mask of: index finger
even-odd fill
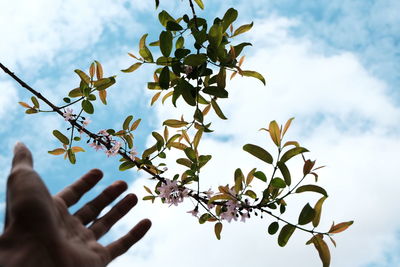
[[[69,207],[78,202],[82,196],[96,185],[100,180],[103,176],[102,170],[97,169],[92,169],[78,180],[65,188],[55,196],[62,199],[65,203],[67,207]]]

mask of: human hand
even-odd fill
[[[129,194],[120,201],[104,216],[97,218],[101,211],[127,189],[126,183],[119,180],[108,187],[94,199],[86,204],[73,215],[69,213],[68,208],[74,204],[102,178],[102,172],[94,168],[74,183],[52,197],[40,177],[33,169],[33,162],[31,153],[21,142],[15,146],[11,172],[7,182],[7,204],[4,234],[0,236],[0,266],[38,266],[45,267],[50,266],[65,267],[70,266],[89,267],[104,266],[125,252],[145,235],[151,226],[151,221],[147,219],[142,220],[125,235],[105,247],[96,241],[106,233],[110,228],[136,205],[137,197],[133,194]]]

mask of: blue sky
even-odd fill
[[[337,236],[338,248],[331,250],[333,255],[332,266],[400,266],[398,253],[400,217],[396,215],[397,189],[400,184],[397,173],[400,130],[397,122],[400,117],[399,101],[400,63],[400,5],[398,1],[263,1],[204,0],[206,11],[198,11],[200,16],[222,16],[225,10],[232,6],[240,11],[237,25],[255,21],[254,29],[243,37],[251,40],[254,46],[246,50],[245,67],[261,72],[267,78],[267,87],[262,87],[258,81],[240,78],[230,83],[231,97],[221,105],[229,118],[228,122],[215,121],[216,134],[204,140],[203,149],[215,155],[215,160],[203,176],[210,185],[229,182],[236,165],[252,168],[257,164],[240,152],[241,144],[265,141],[257,130],[273,119],[283,122],[292,116],[296,117],[290,137],[299,139],[327,169],[321,172],[322,183],[330,193],[323,224],[329,227],[332,221],[356,220],[350,231]],[[146,32],[150,33],[149,40],[155,40],[160,29],[153,1],[71,1],[45,0],[37,1],[0,1],[0,25],[8,25],[0,28],[0,62],[8,66],[26,82],[56,102],[79,82],[74,69],[87,69],[93,59],[102,62],[106,75],[118,74],[116,86],[109,91],[109,106],[97,105],[89,130],[95,131],[105,128],[119,127],[126,116],[131,114],[143,120],[135,136],[135,145],[140,152],[151,142],[150,132],[159,129],[164,119],[186,113],[187,109],[172,109],[170,105],[150,107],[151,94],[146,89],[146,82],[151,79],[151,68],[142,68],[132,74],[125,74],[118,71],[135,62],[125,53],[130,52],[137,54],[139,38]],[[285,249],[276,246],[276,240],[265,235],[268,220],[226,225],[222,242],[215,241],[211,229],[197,224],[186,212],[191,204],[174,209],[158,204],[139,203],[138,207],[104,239],[105,243],[121,234],[142,217],[150,217],[155,223],[148,237],[127,255],[116,261],[112,266],[126,266],[132,263],[141,266],[154,266],[164,263],[180,247],[178,266],[200,266],[200,261],[192,262],[205,256],[217,267],[222,258],[227,265],[234,266],[264,262],[265,251],[269,252],[267,261],[284,266],[320,266],[315,251],[303,245],[306,238],[299,233]],[[0,202],[4,204],[4,183],[8,172],[13,144],[19,140],[27,144],[34,153],[36,168],[54,193],[62,188],[91,168],[100,167],[106,174],[97,192],[116,179],[122,179],[131,184],[131,190],[142,196],[144,183],[151,185],[146,179],[135,171],[121,173],[117,171],[118,160],[95,152],[83,144],[87,152],[78,156],[78,164],[73,166],[59,157],[49,155],[46,151],[59,146],[51,134],[52,129],[64,130],[67,126],[63,120],[53,114],[25,115],[16,102],[28,100],[31,96],[3,74],[0,74],[0,121],[3,126],[0,130]],[[188,11],[185,3],[180,1],[161,0],[160,10],[165,9],[176,17]],[[234,250],[252,253],[253,257],[239,255],[233,259],[231,255]],[[183,234],[174,226],[182,224],[188,232]],[[0,222],[4,215],[4,206],[0,206]],[[360,246],[359,251],[354,251],[354,245]],[[93,198],[93,194],[86,197],[83,201]]]

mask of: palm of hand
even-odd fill
[[[30,152],[26,149],[19,160],[16,153],[12,171],[8,181],[7,204],[7,210],[4,234],[0,238],[0,265],[11,266],[88,266],[93,267],[106,265],[112,260],[125,252],[144,235],[151,226],[151,222],[146,219],[141,221],[130,231],[124,236],[107,246],[102,245],[96,241],[103,235],[137,203],[136,195],[129,194],[115,205],[108,213],[101,217],[97,218],[101,211],[127,189],[126,183],[118,181],[108,187],[94,199],[86,204],[74,214],[69,213],[68,208],[74,204],[101,179],[102,173],[98,170],[92,170],[77,181],[52,198],[38,175],[31,168]]]

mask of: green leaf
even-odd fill
[[[73,149],[68,149],[67,151],[67,155],[69,160],[71,164],[75,164],[76,163],[76,159],[75,154],[72,150]]]
[[[90,78],[87,74],[82,71],[78,69],[75,69],[77,70],[73,70],[76,72],[83,82],[84,82],[88,85],[89,84],[91,79]]]
[[[256,193],[254,191],[250,190],[246,190],[245,195],[246,195],[254,199],[258,198],[257,197]]]
[[[274,235],[279,229],[279,223],[277,222],[273,222],[269,225],[268,229],[268,233],[271,235]]]
[[[291,177],[290,172],[285,163],[284,163],[280,161],[277,164],[278,167],[282,174],[286,184],[289,186],[291,185]]]
[[[279,178],[273,178],[271,182],[271,185],[277,188],[285,188],[286,186],[286,184],[283,179]]]
[[[313,226],[316,227],[319,225],[322,210],[322,206],[324,202],[324,201],[328,198],[324,196],[318,200],[314,207],[315,213],[315,215],[312,221]]]
[[[243,42],[245,43],[241,43],[238,45],[234,46],[234,49],[236,57],[238,57],[241,53],[244,47],[248,46],[252,46],[252,44],[247,42]]]
[[[217,238],[219,241],[221,238],[221,232],[223,227],[222,223],[218,222],[217,222],[214,227],[214,231]]]
[[[53,133],[54,136],[62,143],[66,145],[69,145],[69,139],[67,137],[57,130],[54,130]]]
[[[252,28],[253,24],[253,21],[252,23],[243,25],[236,29],[233,34],[232,37],[233,37],[246,32],[250,30]]]
[[[242,170],[239,168],[238,167],[235,171],[234,175],[235,179],[235,192],[238,193],[243,189],[244,176]]]
[[[156,142],[160,144],[160,146],[162,146],[164,145],[164,140],[162,136],[158,133],[156,132],[152,132],[152,136],[158,141]]]
[[[146,39],[148,35],[149,34],[144,34],[141,38],[139,44],[139,53],[145,60],[149,62],[153,62],[153,57],[151,53],[151,52],[146,45]]]
[[[228,120],[227,119],[220,108],[216,101],[213,99],[211,99],[211,104],[214,110],[218,116],[219,117],[224,120]]]
[[[167,89],[169,88],[170,80],[170,74],[169,67],[167,66],[165,66],[162,70],[160,74],[159,81],[159,86],[163,89]]]
[[[142,64],[143,63],[138,62],[132,65],[128,68],[120,71],[124,72],[129,73],[134,71],[139,68]]]
[[[192,162],[186,158],[180,158],[176,160],[177,163],[187,167],[190,168],[191,168]]]
[[[263,76],[259,73],[255,71],[245,70],[244,69],[241,73],[243,76],[252,77],[259,79],[265,86],[266,84],[266,82]]]
[[[190,54],[192,55],[188,55],[184,60],[184,63],[185,65],[196,66],[203,64],[207,59],[207,55],[205,54]]]
[[[106,89],[116,83],[115,77],[110,77],[108,78],[104,78],[99,80],[95,82],[94,81],[94,85],[98,91],[101,91]]]
[[[208,219],[212,217],[209,213],[206,213],[202,215],[201,216],[199,219],[199,223],[201,224],[204,224]]]
[[[200,155],[198,159],[199,163],[199,168],[201,168],[208,163],[209,159],[210,161],[212,157],[211,155]]]
[[[254,176],[264,182],[267,182],[267,178],[265,174],[261,171],[256,171],[254,174]]]
[[[166,27],[167,30],[172,31],[178,31],[183,30],[183,27],[176,22],[174,21],[168,21]]]
[[[222,26],[223,25],[218,24],[214,24],[210,29],[208,35],[208,39],[211,46],[215,48],[218,48],[221,43],[223,35]]]
[[[160,22],[165,28],[166,26],[168,21],[175,21],[175,19],[171,16],[170,15],[167,11],[164,10],[160,12],[158,16]]]
[[[225,32],[232,23],[236,20],[238,15],[238,11],[233,8],[229,8],[226,12],[222,20],[222,31]]]
[[[315,210],[307,203],[303,208],[299,215],[298,222],[299,225],[303,225],[307,224],[313,220],[315,215]]]
[[[280,160],[281,162],[285,162],[292,158],[293,157],[297,155],[302,153],[309,152],[306,148],[300,147],[296,147],[289,150],[284,153]]]
[[[72,98],[83,96],[83,95],[80,88],[74,88],[76,89],[72,89],[69,93],[68,96]]]
[[[119,167],[119,168],[120,171],[124,171],[132,168],[136,166],[135,163],[134,163],[131,161],[126,161],[122,163]]]
[[[308,184],[310,185],[306,185],[300,186],[300,187],[296,189],[296,193],[309,192],[316,192],[321,194],[325,196],[326,197],[328,197],[326,190],[321,187],[320,187],[316,185]]]
[[[39,108],[40,106],[38,101],[36,97],[34,95],[33,97],[32,95],[31,100],[34,106],[32,107],[35,108]]]
[[[47,152],[50,154],[55,155],[60,155],[65,153],[67,151],[63,148],[59,148],[55,149]]]
[[[267,163],[271,164],[273,163],[273,159],[269,152],[268,152],[262,148],[256,145],[251,144],[247,144],[243,146],[243,150],[262,160]]]
[[[129,126],[130,123],[133,118],[133,117],[134,116],[131,115],[127,116],[123,123],[123,130],[128,130]]]
[[[202,9],[204,9],[204,5],[202,1],[203,0],[194,0],[198,6]]]
[[[215,86],[208,86],[203,89],[203,93],[204,93],[215,96],[221,98],[226,98],[228,97],[228,93],[225,89]]]
[[[170,54],[172,50],[172,41],[173,37],[171,32],[169,31],[162,31],[159,38],[160,42],[160,49],[162,53],[165,57],[169,57]]]
[[[188,123],[188,122],[172,119],[168,119],[170,120],[166,120],[163,122],[163,126],[164,125],[174,128],[180,128],[187,125]]]
[[[177,40],[175,45],[176,49],[179,49],[184,47],[184,37],[180,36]]]
[[[193,162],[196,162],[196,154],[194,150],[192,148],[188,147],[184,149],[184,151],[186,155],[188,158],[189,159]]]
[[[26,110],[25,113],[28,114],[33,114],[38,113],[38,110],[33,108],[30,108]]]
[[[142,154],[142,158],[146,158],[156,151],[157,149],[157,147],[158,146],[154,145],[144,151]]]
[[[89,100],[83,100],[81,104],[82,105],[82,109],[87,113],[89,114],[93,114],[94,112],[94,108],[92,104]]]
[[[284,247],[287,243],[291,236],[295,230],[296,228],[295,226],[290,224],[285,224],[287,225],[283,226],[279,234],[278,238],[278,242],[279,246]]]

